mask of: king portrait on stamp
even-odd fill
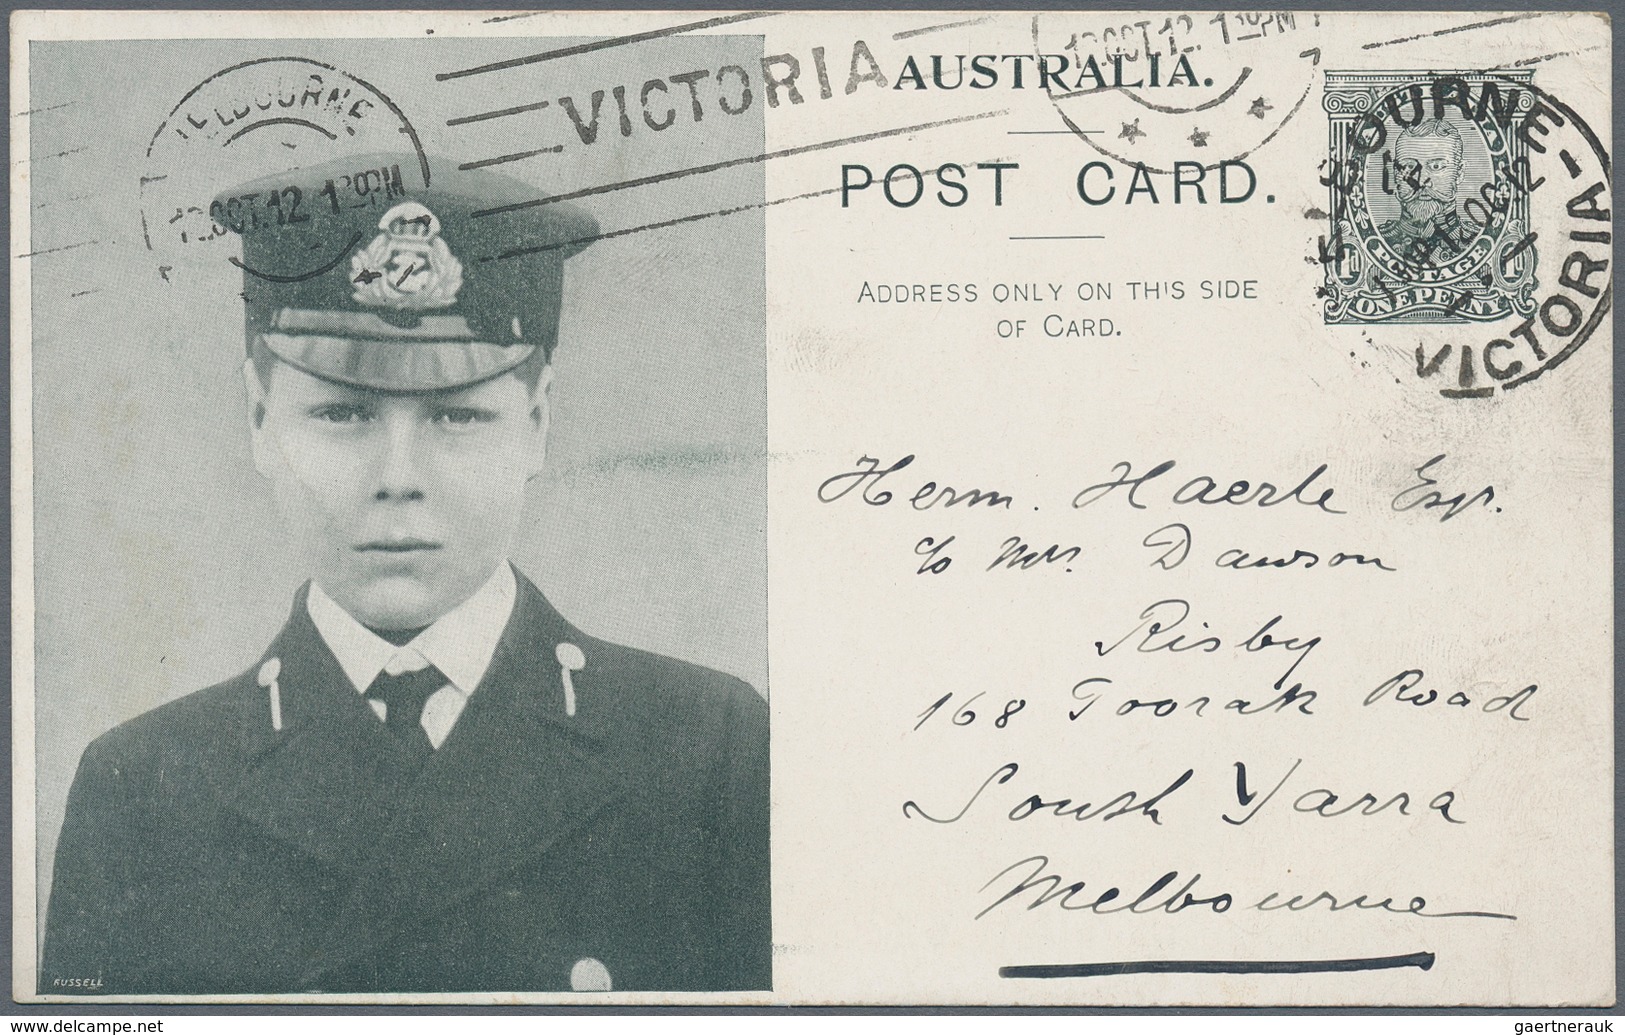
[[[571,625],[508,559],[521,529],[527,483],[543,471],[566,260],[598,233],[592,216],[503,176],[413,154],[362,156],[274,175],[221,194],[209,215],[242,239],[247,435],[308,576],[279,635],[242,674],[152,710],[99,737],[84,753],[70,793],[49,899],[40,981],[96,974],[98,994],[218,995],[243,993],[765,989],[770,986],[767,705],[749,685],[712,670],[593,638]]]
[[[1380,224],[1380,233],[1399,254],[1417,259],[1424,256],[1448,259],[1464,253],[1483,228],[1459,212],[1457,198],[1463,175],[1463,142],[1460,132],[1446,119],[1436,117],[1402,129],[1395,140],[1393,189],[1401,214]]]

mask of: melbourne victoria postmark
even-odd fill
[[[141,184],[143,236],[163,280],[203,259],[222,259],[241,266],[235,255],[237,236],[308,224],[319,237],[321,222],[356,207],[387,208],[402,196],[408,183],[427,176],[427,163],[414,129],[397,106],[371,84],[329,64],[304,57],[274,57],[246,61],[212,74],[187,93],[158,127],[147,150]],[[358,156],[351,171],[329,180],[313,195],[292,184],[267,181],[241,196],[216,198],[220,184],[245,181],[293,162],[313,165],[337,156]],[[289,255],[284,269],[247,270],[265,282],[290,282],[320,275],[333,268],[346,251]],[[408,142],[418,163],[369,163],[367,154],[399,151]]]

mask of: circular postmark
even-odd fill
[[[1591,335],[1611,307],[1611,162],[1600,140],[1576,111],[1537,85],[1527,69],[1477,72],[1327,72],[1323,106],[1328,114],[1330,147],[1323,179],[1331,194],[1330,230],[1317,249],[1326,274],[1319,292],[1326,324],[1434,325],[1446,331],[1415,347],[1416,374],[1448,397],[1485,398],[1532,381],[1569,358]]]
[[[1065,127],[1102,157],[1149,173],[1170,174],[1179,165],[1198,165],[1205,171],[1241,161],[1272,141],[1303,107],[1315,83],[1321,51],[1313,42],[1320,27],[1320,15],[1289,12],[1213,13],[1121,16],[1077,14],[1033,16],[1032,33],[1036,60],[1048,62],[1054,75],[1043,78],[1043,88]]]
[[[370,83],[330,64],[309,58],[285,56],[249,60],[218,71],[187,92],[158,126],[145,153],[140,183],[142,231],[159,276],[166,280],[204,259],[221,258],[268,282],[291,282],[317,276],[337,266],[354,246],[302,253],[285,250],[275,268],[245,269],[234,237],[257,230],[310,224],[311,229],[356,207],[377,207],[381,213],[402,196],[404,182],[428,183],[429,163],[414,127],[396,104]],[[338,160],[357,155],[356,168],[316,187],[275,180],[281,171]],[[406,152],[415,155],[415,162],[369,162],[364,156]],[[231,195],[236,186],[250,183],[255,189]]]

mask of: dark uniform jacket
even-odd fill
[[[420,769],[357,693],[309,619],[302,590],[286,626],[265,656],[280,658],[281,732],[273,729],[267,689],[249,672],[141,715],[101,737],[86,750],[74,782],[57,851],[39,991],[116,994],[566,990],[575,975],[607,975],[614,990],[761,989],[770,985],[766,704],[748,685],[710,670],[593,639],[575,630],[522,575],[514,610],[482,682],[444,744]],[[567,717],[557,643],[578,645],[587,664],[573,675],[577,712]]]

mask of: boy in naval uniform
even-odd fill
[[[246,673],[148,712],[100,737],[84,753],[70,794],[49,903],[39,990],[127,994],[763,989],[770,986],[766,706],[749,686],[717,672],[594,639],[571,626],[507,559],[519,526],[526,484],[542,470],[564,259],[597,233],[592,218],[509,179],[412,156],[364,158],[269,178],[222,195],[212,214],[242,236],[252,451],[311,574],[277,639]]]

